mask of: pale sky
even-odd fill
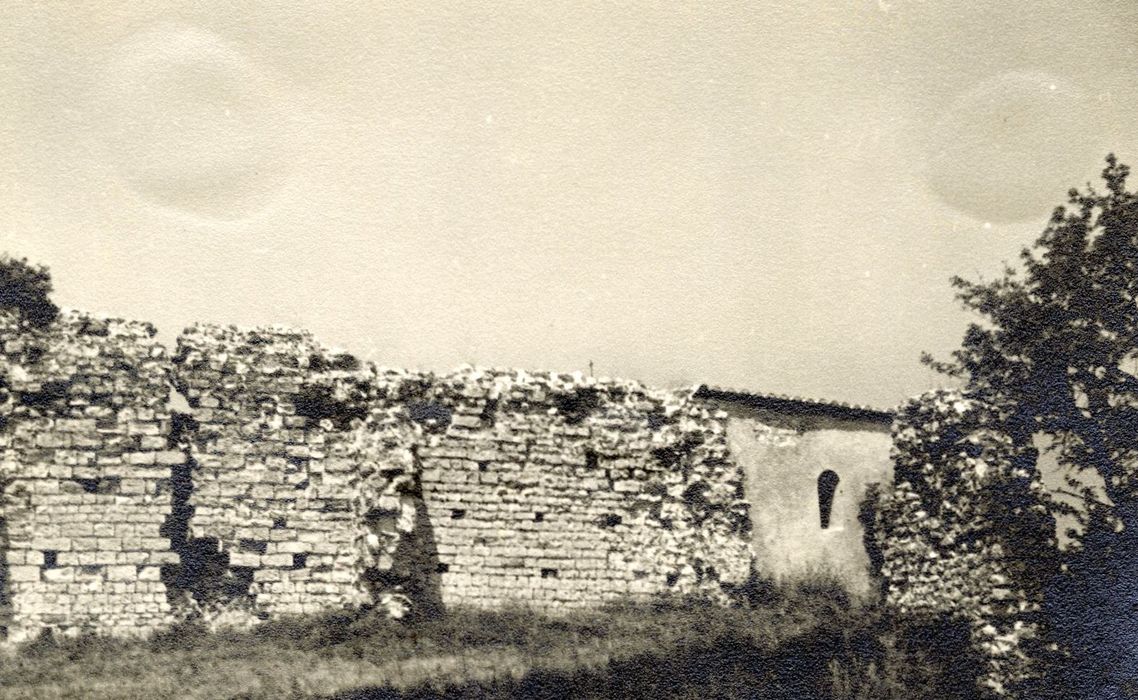
[[[702,383],[887,406],[941,382],[917,361],[922,349],[944,356],[959,342],[966,321],[947,282],[952,274],[992,276],[1037,234],[1068,188],[1096,177],[1108,150],[1138,166],[1138,5],[1131,3],[832,2],[758,3],[406,3],[395,5],[347,2],[49,3],[8,0],[0,12],[0,249],[51,266],[59,304],[154,322],[167,342],[191,322],[295,325],[382,365],[445,370],[464,363],[570,371],[581,368],[666,386]]]

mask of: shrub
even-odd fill
[[[7,310],[15,313],[21,324],[31,328],[44,328],[58,317],[59,309],[48,297],[53,290],[50,273],[44,265],[32,265],[25,259],[17,259],[0,253],[0,309]]]

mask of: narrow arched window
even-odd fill
[[[830,524],[833,501],[838,484],[840,480],[837,474],[831,470],[825,470],[818,478],[817,485],[820,520],[822,529],[828,529]]]

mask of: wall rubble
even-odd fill
[[[451,605],[495,607],[520,603],[552,611],[665,592],[699,593],[725,600],[749,579],[753,564],[751,522],[740,457],[728,442],[729,413],[719,403],[626,381],[565,374],[467,368],[442,374],[376,368],[324,347],[303,331],[196,325],[182,333],[174,357],[168,357],[150,325],[69,312],[44,332],[18,329],[11,317],[0,317],[0,639],[19,643],[46,629],[127,636],[150,633],[185,615],[205,614],[227,624],[376,603],[397,614],[409,604],[423,614]],[[1029,679],[1041,628],[1040,557],[1053,550],[1053,524],[1042,504],[1042,483],[1000,426],[1000,411],[957,393],[940,391],[904,406],[894,426],[894,484],[878,502],[877,531],[888,601],[906,617],[963,619],[988,666],[981,680],[997,696]],[[791,439],[776,423],[751,416],[755,455],[766,455]],[[186,410],[171,409],[173,388],[189,403]],[[809,458],[849,447],[845,437]]]
[[[230,576],[248,581],[254,612],[271,615],[375,601],[389,595],[409,595],[419,606],[524,604],[547,609],[596,604],[615,597],[666,591],[723,593],[745,582],[750,571],[747,506],[742,496],[742,473],[727,455],[723,419],[688,397],[651,390],[634,382],[598,381],[578,375],[467,369],[443,375],[359,367],[351,358],[322,350],[309,335],[266,329],[247,331],[197,325],[180,338],[173,376],[192,406],[195,425],[191,541],[205,543],[225,561]]]

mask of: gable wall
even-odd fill
[[[731,452],[744,468],[753,526],[752,542],[760,575],[782,581],[820,576],[836,580],[854,594],[869,595],[879,589],[866,548],[866,531],[861,505],[871,483],[888,487],[892,480],[889,425],[829,418],[787,416],[730,405],[725,406],[731,412],[727,433]],[[824,470],[835,471],[839,480],[832,502],[828,527],[822,528],[818,481]]]

